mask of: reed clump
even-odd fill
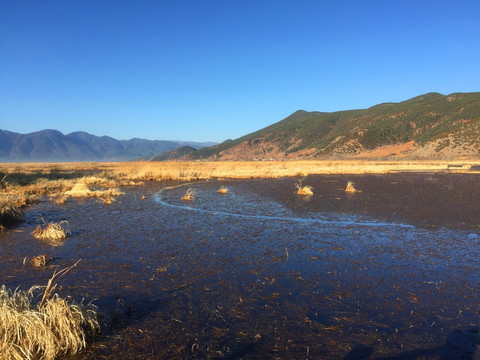
[[[53,242],[62,242],[67,236],[69,232],[62,226],[68,222],[62,221],[58,223],[51,222],[49,223],[44,222],[44,226],[40,225],[30,234],[35,238],[41,240],[47,240]]]
[[[345,187],[345,192],[350,193],[355,193],[360,191],[358,190],[354,187],[354,183],[352,181],[348,181],[347,184],[346,189]]]
[[[52,360],[64,355],[72,355],[86,348],[88,340],[100,332],[100,314],[96,306],[91,303],[87,304],[78,303],[69,298],[63,299],[56,293],[52,295],[50,291],[47,297],[47,290],[54,290],[55,286],[51,287],[51,282],[56,276],[70,269],[64,269],[52,277],[40,302],[38,300],[44,287],[34,286],[26,291],[18,289],[14,291],[7,289],[4,284],[0,288],[0,359],[9,360],[18,360],[22,359],[33,360],[41,359]]]
[[[64,193],[64,197],[65,196],[76,198],[87,198],[91,197],[104,198],[112,198],[112,197],[124,195],[125,193],[116,188],[109,188],[101,190],[90,190],[88,183],[88,179],[77,183],[69,190]],[[106,185],[111,185],[113,184],[110,180]]]
[[[52,261],[52,258],[47,255],[38,255],[33,257],[32,256],[31,262],[34,267],[43,267],[45,266]]]
[[[295,186],[297,190],[297,195],[308,196],[312,196],[313,194],[313,187],[309,186],[303,186],[301,180],[300,182],[295,184]]]
[[[186,192],[184,196],[180,198],[182,199],[180,200],[187,201],[192,201],[194,198],[194,192],[193,190],[189,188]]]
[[[226,194],[228,193],[228,189],[222,186],[218,191],[219,194]]]

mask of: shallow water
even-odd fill
[[[44,201],[26,210],[26,223],[0,234],[0,280],[10,288],[45,284],[53,271],[52,267],[40,270],[22,264],[24,258],[44,253],[54,257],[53,266],[66,267],[81,259],[77,267],[60,280],[61,295],[93,301],[106,313],[109,325],[104,337],[76,359],[326,359],[447,358],[478,359],[480,300],[479,290],[480,250],[480,183],[475,175],[434,174],[397,174],[376,176],[308,176],[302,183],[315,187],[313,198],[295,196],[294,179],[195,182],[189,183],[153,182],[141,187],[125,187],[126,194],[109,206],[90,199],[80,202],[70,200],[63,207]],[[72,234],[60,247],[40,242],[29,236],[41,217],[48,221],[67,220]],[[347,180],[352,180],[362,192],[347,196],[343,190]],[[195,199],[189,203],[179,200],[189,187],[195,192]],[[230,190],[225,196],[216,193],[221,184]]]

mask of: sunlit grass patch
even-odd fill
[[[47,255],[38,255],[33,257],[32,257],[30,261],[34,267],[43,267],[47,265],[52,259],[52,258]]]
[[[228,193],[228,189],[222,186],[218,191],[219,194],[226,194]]]
[[[109,195],[102,197],[102,202],[105,204],[111,204],[116,200],[111,196],[107,196]]]
[[[354,187],[354,183],[352,181],[348,181],[347,184],[346,189],[345,187],[345,192],[349,193],[353,193],[358,192],[360,191],[358,190]]]
[[[182,199],[180,200],[187,201],[192,201],[194,198],[194,192],[193,190],[189,188],[186,192],[184,196],[180,198]]]
[[[14,291],[7,289],[4,285],[0,287],[0,359],[10,360],[25,359],[35,360],[39,359],[52,360],[62,355],[69,355],[74,354],[86,348],[88,340],[100,332],[100,315],[96,306],[91,303],[87,304],[78,303],[69,298],[63,299],[56,293],[52,294],[56,287],[52,282],[56,276],[63,276],[71,267],[54,274],[46,287],[34,286],[26,291],[18,289]],[[43,295],[39,301],[43,289],[45,289]]]
[[[71,189],[65,192],[65,196],[76,197],[80,198],[81,197],[87,197],[92,196],[92,192],[86,184],[82,182],[79,182],[74,185]]]
[[[86,198],[90,197],[105,198],[112,198],[112,197],[124,195],[125,193],[114,187],[117,184],[112,180],[102,182],[101,179],[95,178],[89,177],[91,178],[84,178],[80,181],[75,184],[72,188],[64,193],[64,197],[65,196],[76,198]],[[93,185],[106,186],[110,188],[99,190],[92,190],[88,187]],[[108,202],[108,199],[106,203],[114,202],[112,201]]]
[[[295,184],[295,186],[297,190],[297,195],[308,196],[312,196],[313,194],[313,187],[309,186],[303,186],[301,180],[300,182]]]
[[[68,222],[63,221],[59,223],[50,222],[43,225],[39,225],[31,234],[34,238],[41,240],[46,240],[52,242],[56,242],[60,243],[66,238],[68,234],[68,230],[67,230],[62,226]]]

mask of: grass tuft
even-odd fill
[[[184,196],[181,199],[181,200],[186,201],[192,201],[194,198],[194,192],[193,190],[189,188],[186,192]]]
[[[125,193],[113,187],[116,184],[112,181],[107,181],[102,183],[101,179],[92,177],[90,178],[83,178],[78,183],[74,184],[72,188],[64,193],[65,196],[76,198],[86,198],[90,197],[105,198],[112,198],[116,196],[124,195]],[[89,188],[89,184],[96,185],[102,185],[109,186],[109,188],[104,190],[92,190]],[[113,200],[110,202],[105,202],[108,203],[113,202]]]
[[[228,189],[222,186],[218,191],[219,194],[227,194],[228,190]]]
[[[348,181],[347,184],[346,189],[345,187],[345,192],[350,193],[354,193],[360,191],[358,190],[354,187],[354,183],[352,181]]]
[[[100,315],[96,306],[91,303],[87,304],[77,303],[69,298],[63,299],[56,293],[46,297],[47,290],[54,290],[55,286],[51,287],[51,281],[58,275],[64,275],[71,267],[53,274],[46,289],[42,300],[38,302],[43,287],[35,286],[26,291],[17,289],[13,292],[4,285],[0,286],[0,358],[7,360],[17,360],[21,359],[32,360],[37,359],[52,360],[64,355],[73,355],[86,347],[87,340],[100,332]]]
[[[62,242],[66,238],[68,234],[68,230],[64,229],[62,225],[68,223],[65,221],[61,221],[63,222],[57,223],[52,222],[48,223],[47,222],[44,226],[40,225],[30,234],[35,238],[41,240],[47,240],[53,242]]]
[[[300,182],[295,184],[295,186],[297,189],[297,195],[308,196],[312,196],[313,194],[313,188],[310,186],[303,186],[301,180]]]
[[[36,267],[43,267],[47,265],[52,259],[52,258],[47,255],[39,255],[32,257],[31,261],[33,266]]]

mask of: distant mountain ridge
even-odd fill
[[[162,153],[151,158],[150,160],[153,161],[164,161],[181,159],[183,157],[187,156],[192,153],[196,151],[196,149],[190,146],[182,146],[171,151]]]
[[[190,146],[196,149],[215,144],[211,142],[202,143],[198,142],[155,140],[150,140],[134,138],[127,140],[119,140],[106,136],[97,136],[84,132],[79,131],[65,135],[59,131],[50,129],[24,134],[17,133],[4,130],[0,130],[0,162],[59,162],[82,161],[125,161],[143,158],[147,159],[162,153],[168,152],[184,146]]]
[[[234,140],[228,140],[218,145],[198,150],[185,157],[191,159],[228,160],[310,159],[388,158],[439,159],[480,158],[480,92],[445,94],[429,93],[398,103],[384,103],[365,109],[340,111],[331,113],[299,110],[282,120],[262,129]]]

